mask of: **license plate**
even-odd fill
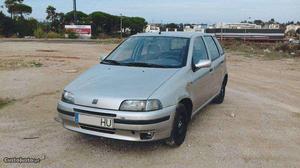
[[[78,114],[78,112],[75,116],[75,119],[76,123],[86,124],[89,125],[101,127],[106,128],[114,128],[114,120],[110,118],[93,116]]]

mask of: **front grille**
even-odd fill
[[[86,129],[87,130],[99,132],[111,134],[115,134],[114,129],[108,129],[100,127],[88,125],[79,123],[79,125],[82,129]]]
[[[103,113],[91,111],[78,109],[74,108],[74,111],[77,112],[88,114],[95,115],[103,116],[112,117],[116,117],[116,114]]]

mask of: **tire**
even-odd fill
[[[186,135],[188,123],[188,120],[187,111],[184,105],[183,104],[179,104],[176,110],[176,112],[172,129],[171,134],[171,135],[165,142],[168,146],[173,147],[178,147],[184,142]]]
[[[220,93],[214,98],[212,102],[216,104],[222,104],[224,100],[225,96],[226,88],[226,84],[223,83],[222,87],[221,88]]]

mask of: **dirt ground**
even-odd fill
[[[198,167],[300,167],[300,59],[290,59],[270,60],[240,56],[236,53],[227,53],[229,80],[225,101],[222,105],[210,105],[197,114],[189,126],[185,143],[181,147],[173,149],[160,142],[138,143],[120,141],[84,135],[66,130],[53,118],[57,115],[56,106],[64,86],[81,73],[93,65],[98,63],[98,58],[113,49],[116,44],[86,43],[72,43],[18,42],[0,41],[0,98],[10,100],[10,103],[0,109],[0,167],[91,167],[131,167],[165,167],[169,168]],[[31,157],[44,159],[37,164],[7,164],[2,160],[6,157]]]

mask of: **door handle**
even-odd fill
[[[224,60],[223,60],[219,63],[218,63],[216,67],[214,68],[216,68],[223,64],[224,62]]]

